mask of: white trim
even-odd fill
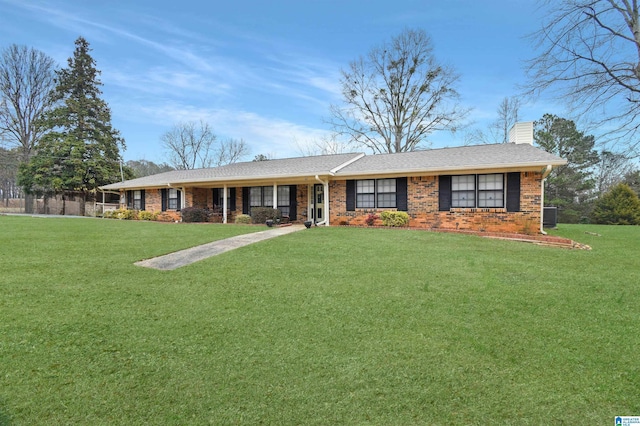
[[[324,225],[329,226],[329,200],[328,187],[329,181],[328,179],[324,181],[320,179],[318,175],[316,175],[315,178],[317,181],[323,185],[323,191],[324,213],[323,211],[324,219],[320,222],[316,223],[316,225]],[[315,190],[313,194],[314,202],[314,209],[317,213],[317,208],[315,208]]]
[[[223,224],[227,224],[227,210],[228,206],[227,199],[227,191],[228,189],[226,183],[223,187]],[[215,200],[213,200],[213,204],[215,204]]]
[[[345,167],[357,161],[365,156],[365,155],[366,154],[362,153],[357,156],[338,166],[330,170],[329,174],[333,175]]]
[[[272,198],[273,208],[275,211],[278,207],[278,196],[277,191],[278,193],[278,187],[277,183],[274,183],[273,186],[273,196]]]

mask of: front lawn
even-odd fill
[[[640,227],[563,226],[553,233],[593,246],[591,251],[560,249],[470,236],[387,229],[313,228],[252,245],[172,271],[159,271],[133,266],[135,261],[243,232],[267,229],[232,225],[168,224],[100,220],[52,219],[0,216],[0,423],[19,424],[399,424],[613,424],[613,416],[640,414],[638,350],[640,346],[640,285]]]

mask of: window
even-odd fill
[[[250,190],[250,207],[259,207],[263,206],[262,201],[262,187],[251,187]]]
[[[262,187],[263,199],[262,206],[267,207],[273,207],[273,189],[272,185],[267,187]]]
[[[377,207],[382,208],[396,208],[396,179],[378,179],[377,182]]]
[[[128,209],[137,210],[145,210],[145,190],[130,190],[126,192],[126,196],[124,200]]]
[[[366,180],[356,180],[356,208],[394,208],[397,206],[396,201],[396,179],[370,179]]]
[[[282,216],[289,216],[290,212],[290,186],[279,186],[277,194],[278,208],[281,212]]]
[[[452,176],[452,207],[475,207],[475,175],[464,175],[462,176]]]
[[[500,208],[504,206],[504,178],[503,174],[492,174],[488,175],[478,175],[478,207],[495,207]]]
[[[212,188],[213,198],[213,203],[214,209],[217,209],[218,211],[222,211],[224,204],[224,188]],[[227,211],[236,211],[236,187],[232,187],[227,189]]]
[[[134,191],[133,192],[133,209],[138,210],[142,210],[142,191],[140,190],[136,190]]]
[[[178,190],[174,188],[169,188],[168,193],[168,209],[174,210],[178,210],[179,206],[178,205]]]
[[[357,180],[356,183],[356,208],[375,208],[375,180]]]
[[[273,186],[266,186],[262,187],[250,187],[249,190],[250,207],[273,207]],[[290,186],[278,186],[278,206],[281,210],[283,215],[285,214],[283,210],[284,207],[289,208],[290,204]]]
[[[469,175],[451,176],[451,207],[456,208],[500,208],[504,207],[504,174],[488,174],[484,175]]]

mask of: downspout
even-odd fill
[[[324,181],[320,179],[318,175],[315,175],[315,179],[322,184],[323,184],[324,189],[323,193],[324,192],[323,196],[324,196],[325,218],[322,222],[318,223],[315,224],[318,225],[324,225],[329,226],[329,212],[330,214],[329,205],[328,195],[329,190],[328,185],[328,180]]]
[[[548,165],[542,170],[541,193],[541,205],[540,210],[541,208],[540,214],[541,212],[540,221],[540,232],[544,235],[548,235],[544,230],[544,224],[543,226],[544,218],[544,194],[545,182],[547,177],[552,170],[552,165]]]

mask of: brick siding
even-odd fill
[[[430,176],[408,177],[407,186],[408,211],[411,227],[471,230],[492,232],[539,233],[541,214],[541,194],[542,174],[535,172],[523,172],[521,175],[520,212],[507,212],[505,208],[453,208],[448,211],[439,211],[438,186],[439,180],[437,176]],[[368,215],[372,213],[378,214],[383,211],[396,209],[357,209],[353,211],[346,211],[346,180],[330,182],[330,193],[331,207],[330,212],[332,225],[352,225],[363,226]],[[375,224],[382,224],[379,220]]]
[[[540,233],[541,209],[541,195],[542,175],[538,172],[522,172],[520,190],[520,212],[507,212],[505,208],[453,208],[448,211],[439,212],[439,176],[428,176],[408,177],[407,182],[407,204],[411,227],[450,229],[531,234]],[[371,213],[378,214],[388,209],[357,209],[353,211],[346,211],[346,179],[329,182],[330,218],[330,225],[347,225],[364,226],[367,216]],[[213,194],[211,188],[185,188],[183,195],[187,207],[191,206],[213,209]],[[307,219],[307,211],[309,192],[309,185],[297,185],[296,197],[297,205],[297,216],[290,221],[301,223]],[[145,193],[145,210],[161,212],[161,189],[147,189]],[[235,217],[242,212],[242,187],[236,187],[236,211],[228,211],[228,222],[232,223]],[[175,211],[162,212],[159,219],[169,221],[180,220],[180,213]],[[212,220],[221,221],[220,217]],[[379,220],[375,223],[381,225]]]

